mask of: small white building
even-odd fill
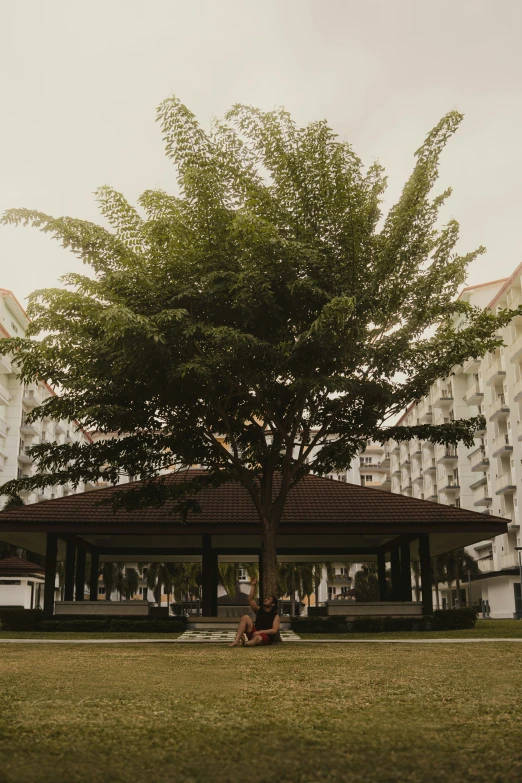
[[[19,557],[8,557],[0,560],[0,607],[17,607],[26,609],[43,608],[45,568]]]

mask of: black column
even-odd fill
[[[216,552],[212,550],[210,535],[203,535],[202,562],[202,592],[203,616],[209,616],[213,617],[217,616],[217,595],[218,573],[218,556]]]
[[[385,552],[379,552],[377,556],[378,574],[379,596],[379,601],[387,601],[386,569]]]
[[[83,547],[79,546],[77,552],[76,574],[75,583],[75,601],[84,601],[85,587],[86,557],[86,551]]]
[[[71,601],[74,599],[74,583],[75,563],[76,545],[74,541],[67,541],[66,546],[65,576],[64,595],[64,600]]]
[[[391,597],[392,601],[401,601],[401,577],[400,554],[399,548],[395,545],[391,550],[390,554],[391,564],[391,580],[392,584]]]
[[[258,585],[258,605],[262,606],[265,597],[263,575],[263,557],[262,552],[260,549],[258,559],[259,576]]]
[[[401,568],[401,601],[412,601],[411,574],[410,545],[409,541],[403,541],[400,546]]]
[[[89,597],[90,601],[98,601],[98,591],[99,553],[96,551],[91,551],[91,569],[90,574]]]
[[[57,554],[58,535],[54,533],[47,533],[46,540],[46,562],[45,573],[44,596],[44,612],[46,616],[52,617],[54,613],[55,584],[56,578]]]
[[[432,581],[432,571],[430,553],[430,547],[429,534],[421,534],[419,537],[419,553],[421,577],[421,589],[423,610],[423,614],[428,615],[433,614]]]

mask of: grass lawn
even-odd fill
[[[149,783],[233,783],[237,781],[303,783],[334,781],[356,783],[493,783],[513,783],[522,779],[522,725],[519,718],[522,671],[518,646],[494,644],[458,647],[449,645],[400,647],[287,645],[269,649],[232,649],[209,646],[47,647],[2,647],[0,662],[0,783],[124,783],[145,780]]]

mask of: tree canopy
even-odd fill
[[[266,590],[276,588],[274,537],[290,490],[308,473],[344,469],[367,440],[408,439],[414,435],[441,443],[472,442],[476,420],[407,428],[387,426],[390,418],[427,393],[432,383],[472,356],[479,357],[503,343],[496,332],[514,313],[493,314],[454,300],[470,263],[481,251],[457,254],[458,224],[454,219],[439,227],[438,212],[451,191],[433,195],[441,151],[463,118],[456,110],[443,117],[416,152],[413,171],[397,203],[383,216],[380,208],[387,181],[378,163],[365,168],[348,143],[339,139],[324,120],[299,128],[286,110],[263,111],[237,104],[206,133],[177,97],[163,101],[157,112],[167,155],[178,172],[177,194],[148,189],[133,207],[120,193],[105,185],[96,194],[105,225],[23,209],[7,210],[3,223],[31,225],[52,236],[86,263],[90,273],[65,275],[64,288],[35,291],[29,302],[30,325],[27,338],[8,341],[24,379],[42,378],[61,391],[29,416],[63,418],[121,437],[85,444],[39,443],[32,448],[39,474],[3,485],[6,493],[58,483],[103,480],[116,482],[123,473],[144,478],[140,488],[116,495],[120,505],[161,504],[175,493],[182,511],[197,511],[197,502],[182,499],[205,484],[239,479],[248,489],[259,515],[262,528]],[[167,467],[183,468],[197,464],[208,469],[190,482],[168,483],[152,479]]]

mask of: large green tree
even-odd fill
[[[454,300],[469,263],[483,250],[457,254],[458,223],[437,224],[438,212],[450,191],[432,196],[440,153],[462,119],[455,110],[442,118],[417,151],[413,171],[397,203],[383,216],[380,207],[387,179],[377,163],[366,169],[350,147],[321,120],[299,128],[284,109],[267,112],[236,104],[207,134],[181,101],[172,96],[157,109],[166,151],[178,174],[177,194],[146,190],[135,209],[115,190],[104,186],[96,194],[106,226],[24,209],[7,210],[3,223],[31,225],[51,235],[85,262],[89,273],[65,275],[63,288],[38,291],[30,299],[28,337],[8,342],[25,380],[40,377],[62,392],[31,413],[31,418],[65,418],[123,437],[84,445],[43,443],[31,449],[39,465],[38,475],[8,483],[2,490],[7,493],[69,481],[117,481],[121,473],[142,476],[143,486],[114,498],[119,506],[160,505],[173,498],[182,513],[197,513],[196,492],[207,484],[239,480],[250,494],[260,519],[265,591],[277,590],[276,536],[290,491],[308,473],[344,469],[367,440],[418,437],[442,443],[472,442],[476,421],[407,428],[386,427],[389,419],[428,391],[432,383],[472,356],[478,357],[501,344],[496,332],[513,314],[481,311]],[[199,463],[208,470],[192,480],[173,484],[155,476],[167,466],[187,467]]]

